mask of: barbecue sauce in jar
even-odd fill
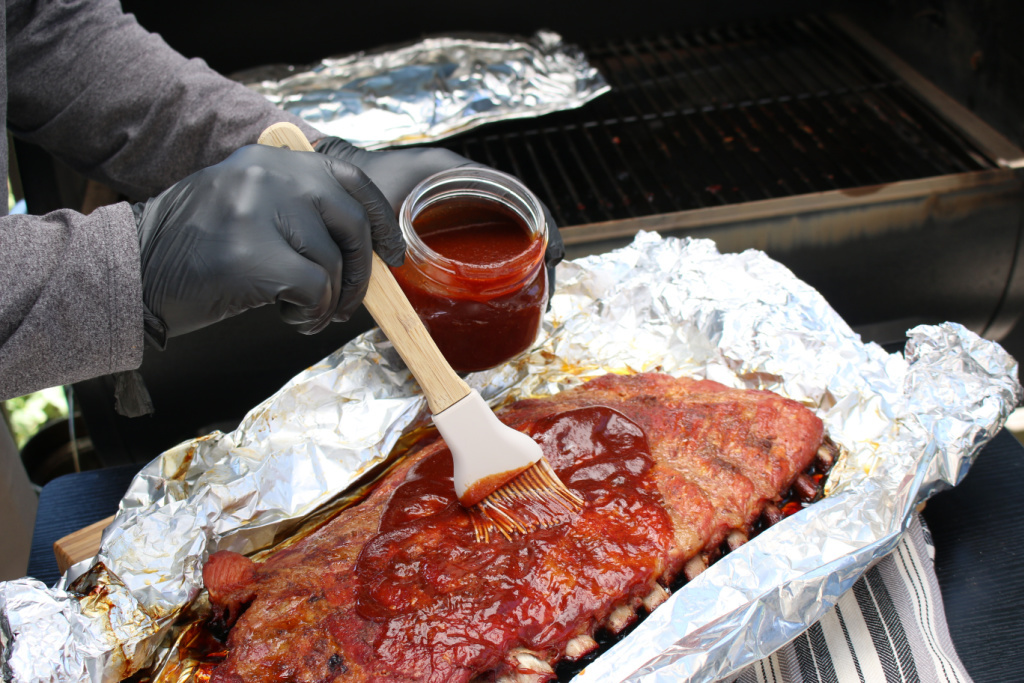
[[[536,339],[547,300],[548,286],[544,257],[547,244],[547,226],[538,200],[517,179],[492,169],[471,167],[436,173],[414,189],[403,206],[399,220],[408,246],[406,262],[392,272],[445,358],[457,372],[472,372],[494,367],[526,351]]]

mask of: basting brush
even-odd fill
[[[546,460],[538,443],[528,436],[502,423],[479,394],[465,383],[450,366],[436,345],[385,263],[374,252],[372,270],[364,305],[410,369],[425,395],[434,423],[453,456],[455,490],[459,500],[469,511],[477,541],[488,542],[494,529],[506,538],[559,524],[583,508],[584,500],[564,485]],[[267,128],[259,138],[259,143],[301,151],[314,151],[298,127],[288,123],[278,123]]]

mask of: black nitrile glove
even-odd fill
[[[416,185],[429,176],[440,171],[463,166],[483,166],[445,148],[416,148],[376,151],[365,150],[336,137],[324,137],[313,146],[317,152],[352,164],[363,170],[384,194],[397,215],[402,203]],[[561,235],[547,206],[541,201],[547,223],[549,235],[545,259],[549,277],[549,297],[554,288],[554,269],[564,256],[564,247]]]
[[[405,244],[393,212],[379,189],[356,166],[318,154],[254,145],[239,149],[224,161],[189,176],[156,197],[134,207],[139,234],[143,296],[146,313],[146,331],[150,341],[161,349],[167,338],[183,334],[260,306],[277,302],[283,319],[308,334],[322,330],[331,320],[346,321],[362,301],[371,272],[371,248],[388,264],[398,266],[404,261]]]

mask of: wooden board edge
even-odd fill
[[[112,515],[61,538],[54,543],[53,548],[59,570],[63,575],[72,565],[95,556],[99,550],[102,533],[113,520],[114,516]]]

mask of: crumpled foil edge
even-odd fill
[[[564,43],[558,33],[542,30],[527,39],[493,35],[437,36],[393,48],[327,58],[312,66],[272,65],[241,72],[232,76],[286,111],[296,115],[325,134],[336,136],[368,149],[433,142],[490,122],[537,116],[581,106],[611,89],[604,78],[577,47]]]
[[[780,647],[819,618],[866,569],[895,546],[917,501],[960,480],[979,450],[998,430],[1022,396],[1015,362],[1002,348],[954,323],[913,328],[904,356],[861,341],[817,292],[759,251],[720,255],[710,240],[673,239],[642,232],[628,248],[559,265],[557,290],[536,347],[509,364],[467,378],[494,405],[526,396],[552,394],[607,372],[651,371],[708,378],[736,387],[769,389],[804,403],[822,418],[831,437],[848,451],[830,474],[827,497],[761,534],[712,565],[577,676],[576,681],[709,681],[724,678]],[[252,411],[234,433],[215,433],[177,446],[147,465],[133,482],[95,560],[77,564],[54,590],[28,579],[0,584],[0,639],[4,680],[23,682],[53,680],[115,681],[168,650],[156,645],[178,613],[201,593],[201,566],[210,551],[227,548],[246,553],[267,545],[383,459],[424,408],[422,397],[391,345],[374,329],[297,376]]]

